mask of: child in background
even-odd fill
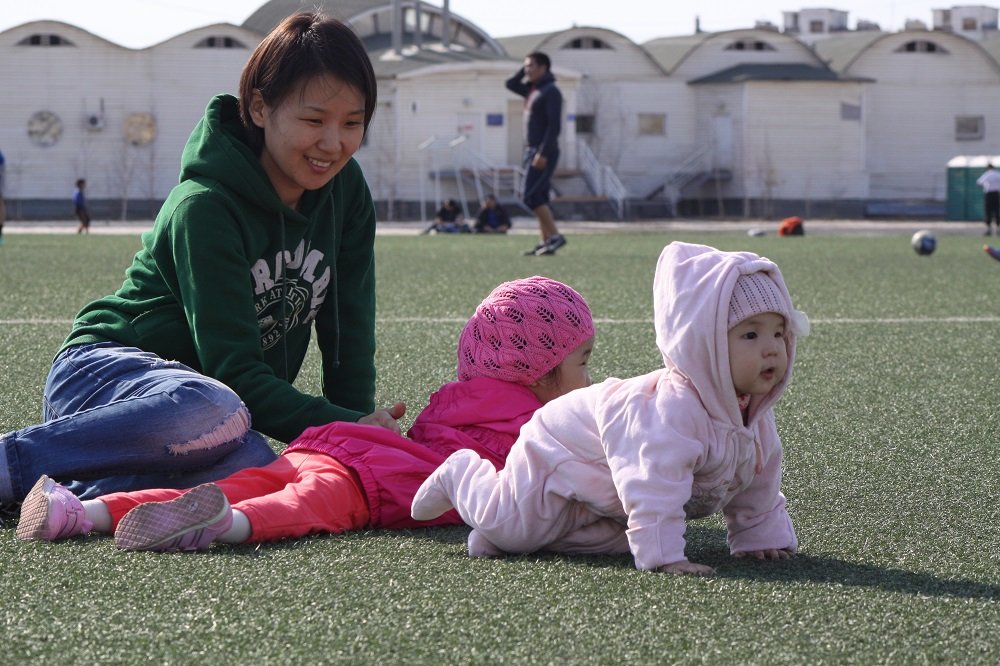
[[[696,574],[713,573],[711,567],[689,561],[685,555],[685,518],[702,518],[721,510],[726,518],[731,554],[762,559],[786,559],[795,553],[798,543],[780,491],[782,451],[772,409],[790,380],[797,336],[808,333],[808,319],[794,308],[777,265],[750,252],[722,252],[709,247],[674,242],[661,253],[654,281],[654,325],[665,368],[627,380],[613,378],[548,403],[524,426],[503,470],[498,472],[471,451],[458,451],[426,480],[414,497],[412,517],[429,520],[454,506],[474,530],[468,539],[470,556],[548,551],[586,553],[631,553],[638,569]]]
[[[161,489],[111,494],[83,503],[49,477],[42,476],[25,500],[17,530],[18,538],[52,540],[94,532],[114,532],[117,546],[131,550],[191,550],[207,548],[214,540],[228,543],[257,542],[370,527],[395,528],[421,526],[409,516],[412,497],[423,480],[453,452],[466,447],[500,469],[521,427],[541,405],[567,392],[590,385],[587,363],[593,347],[594,328],[588,304],[577,292],[562,283],[539,276],[500,284],[479,306],[462,331],[458,347],[458,380],[440,388],[414,423],[407,438],[377,426],[342,422],[310,428],[288,446],[278,460],[264,467],[245,469],[215,483],[205,484],[188,491]],[[461,525],[461,519],[454,511],[432,523]]]
[[[75,184],[75,188],[72,197],[76,216],[79,221],[79,225],[76,234],[89,233],[90,219],[89,210],[86,201],[85,191],[86,183],[86,179],[78,179]]]

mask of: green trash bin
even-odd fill
[[[986,169],[987,164],[992,163],[995,169],[1000,169],[1000,156],[984,155],[967,155],[954,157],[947,163],[947,191],[946,214],[948,220],[982,220],[984,216],[984,202],[983,189],[975,182]]]

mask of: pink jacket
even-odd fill
[[[332,456],[355,472],[368,499],[371,526],[382,528],[425,527],[431,525],[459,525],[463,522],[453,510],[433,521],[414,521],[410,516],[410,503],[421,483],[454,451],[464,448],[472,449],[501,469],[521,427],[542,404],[528,387],[490,378],[477,378],[472,380],[446,384],[431,396],[428,406],[418,416],[405,438],[380,427],[340,422],[309,428],[286,448],[286,452],[306,450]]]

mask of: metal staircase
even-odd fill
[[[663,183],[646,195],[645,199],[649,201],[661,195],[665,198],[671,215],[677,218],[677,205],[685,193],[699,188],[709,182],[713,182],[717,185],[732,179],[732,174],[731,170],[713,166],[710,159],[712,151],[710,146],[702,146],[697,148],[680,160],[672,164],[672,169],[667,175]]]
[[[465,217],[469,217],[468,204],[471,193],[476,201],[482,201],[487,193],[493,193],[502,205],[519,208],[527,213],[532,214],[523,203],[523,183],[525,172],[520,165],[497,165],[469,146],[465,135],[460,135],[446,142],[432,136],[418,146],[421,173],[427,173],[433,181],[435,205],[442,200],[441,181],[455,182]],[[553,176],[552,188],[554,193],[553,204],[609,204],[619,220],[625,216],[627,205],[627,191],[612,169],[598,161],[589,147],[581,140],[578,144],[579,169],[558,169]],[[421,216],[425,215],[427,197],[425,179],[421,177]]]

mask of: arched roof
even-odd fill
[[[813,48],[821,59],[832,69],[839,72],[846,70],[860,54],[884,37],[892,33],[886,33],[878,31],[865,31],[863,32],[833,34],[813,44]]]
[[[27,33],[23,36],[35,34],[56,34],[68,40],[75,46],[80,46],[81,40],[99,42],[111,47],[123,49],[127,48],[77,26],[56,20],[41,20],[26,23],[1,31],[0,35],[10,35],[14,33]],[[14,39],[21,39],[24,37],[18,37]]]
[[[638,54],[647,61],[654,71],[660,74],[666,74],[662,67],[643,47],[617,31],[595,26],[574,26],[565,30],[497,39],[512,58],[519,59],[534,51],[543,51],[555,60],[555,52],[566,48],[567,42],[580,37],[596,37],[613,49],[626,49]]]
[[[792,36],[769,29],[755,28],[749,28],[725,31],[697,33],[692,35],[654,39],[642,45],[668,74],[672,74],[684,61],[693,56],[697,50],[716,40],[731,40],[739,36],[751,36],[764,42],[784,43],[807,54],[819,64],[819,59],[815,52],[807,45]]]
[[[392,0],[269,0],[243,22],[243,27],[264,35],[268,33],[286,17],[297,12],[318,9],[353,26],[370,52],[390,45],[392,27],[389,21],[370,20],[375,16],[392,12]],[[449,19],[452,27],[449,31],[450,40],[465,47],[504,55],[503,48],[485,31],[453,11],[449,11]],[[443,13],[442,8],[422,1],[420,7],[421,15],[437,17],[439,24]],[[440,41],[440,27],[432,34],[422,33],[422,41]],[[413,0],[404,0],[401,4],[403,11],[413,11],[416,4]],[[413,43],[413,36],[404,28],[403,43]]]
[[[389,48],[368,51],[378,78],[390,78],[413,72],[428,67],[449,65],[453,66],[472,65],[495,62],[503,62],[504,71],[511,70],[511,61],[505,56],[482,51],[435,48],[419,48],[407,47],[401,56],[394,53],[393,49]]]
[[[343,21],[349,21],[352,17],[387,4],[386,0],[268,0],[244,21],[243,27],[253,30],[263,35],[268,33],[289,15],[302,11],[308,11],[318,8],[330,15]]]
[[[987,38],[982,43],[952,33],[922,29],[893,32],[867,31],[832,35],[815,43],[813,48],[817,55],[833,69],[841,73],[847,72],[864,53],[882,41],[890,39],[902,39],[908,41],[919,39],[939,43],[957,41],[980,52],[983,56],[996,71],[1000,72],[1000,40]]]
[[[512,58],[520,60],[529,53],[536,51],[544,50],[542,47],[550,36],[555,33],[548,32],[544,33],[536,33],[500,38],[497,40]]]
[[[700,46],[713,33],[695,33],[697,34],[658,38],[641,44],[660,65],[665,71],[670,72],[691,52]]]

